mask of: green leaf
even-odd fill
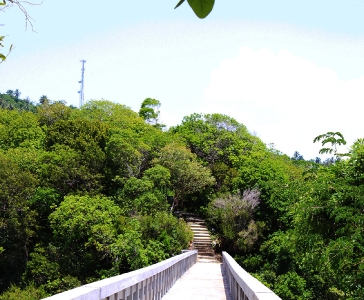
[[[180,0],[176,6],[175,9],[179,7],[185,0]]]
[[[2,1],[4,2],[0,2],[0,6],[5,6],[6,5],[6,1],[4,0]]]
[[[212,10],[214,5],[215,0],[188,0],[188,2],[190,6],[198,17],[202,19],[206,17]]]

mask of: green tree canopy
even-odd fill
[[[171,183],[174,193],[174,207],[179,205],[183,207],[183,203],[185,196],[201,190],[214,184],[215,180],[211,174],[210,170],[199,163],[196,156],[183,146],[176,144],[169,144],[161,150],[159,158],[155,159],[154,163],[159,164],[169,170],[171,175]]]

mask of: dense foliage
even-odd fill
[[[318,159],[306,162],[297,151],[291,158],[266,145],[233,118],[219,114],[193,114],[184,118],[180,124],[167,130],[158,121],[160,101],[150,98],[144,100],[138,115],[125,106],[107,101],[90,101],[80,109],[68,107],[61,101],[53,102],[43,95],[38,106],[20,98],[17,90],[1,94],[0,125],[0,288],[0,299],[38,299],[86,283],[146,266],[175,255],[188,245],[193,235],[185,222],[171,214],[171,210],[184,210],[197,213],[206,218],[213,236],[216,251],[228,251],[245,268],[284,299],[364,299],[364,265],[363,216],[364,140],[357,140],[346,155],[336,153],[336,145],[346,142],[340,133],[329,133],[318,136],[315,140],[322,141],[325,153],[331,153],[326,143],[331,143],[335,157],[323,162]],[[167,196],[172,196],[174,203],[167,203]]]
[[[186,223],[172,215],[166,197],[173,194],[175,178],[174,169],[163,166],[166,161],[158,161],[165,148],[169,149],[174,142],[173,138],[159,128],[148,124],[134,112],[122,105],[104,101],[91,101],[79,110],[68,107],[62,102],[52,102],[43,95],[40,105],[24,106],[28,101],[19,99],[20,92],[9,91],[0,95],[3,104],[0,114],[0,290],[5,293],[1,297],[8,299],[19,293],[28,299],[56,293],[92,281],[147,266],[177,254],[187,246],[193,235]],[[179,188],[187,194],[196,191],[180,183]],[[192,155],[182,144],[178,149]],[[204,168],[195,162],[197,168]],[[199,187],[206,186],[204,181]]]

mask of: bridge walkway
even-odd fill
[[[203,262],[197,262],[182,276],[162,298],[162,300],[192,300],[196,299],[203,300],[228,300],[232,299],[230,295],[229,288],[223,275],[221,263]]]

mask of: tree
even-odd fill
[[[200,158],[207,162],[211,168],[216,162],[223,162],[231,167],[232,163],[230,159],[233,156],[239,155],[242,150],[248,150],[248,144],[253,143],[255,138],[250,135],[244,125],[239,123],[234,119],[222,114],[209,114],[203,115],[195,113],[182,119],[182,124],[170,129],[172,132],[180,135],[186,140],[187,144],[193,153],[194,153]]]
[[[51,102],[47,96],[46,95],[42,95],[39,100],[39,103],[43,105],[44,104],[50,104]]]
[[[346,160],[342,160],[327,166],[321,166],[318,170],[316,179],[308,182],[305,192],[301,194],[300,199],[294,206],[294,216],[293,220],[299,266],[306,275],[306,280],[315,287],[315,299],[362,299],[364,295],[362,284],[364,277],[364,242],[362,236],[364,229],[364,218],[362,213],[364,202],[364,146],[363,139],[358,139],[350,149],[350,157]],[[335,133],[330,134],[324,137],[334,138]],[[336,138],[331,141],[337,142]]]
[[[131,217],[139,215],[153,215],[159,211],[167,211],[167,203],[166,196],[162,193],[154,186],[153,182],[145,178],[139,179],[134,177],[130,177],[126,182],[123,188],[117,196],[116,201],[118,205],[122,208],[123,214]]]
[[[296,150],[291,158],[292,160],[299,161],[303,161],[304,159],[302,155],[297,151]]]
[[[68,254],[66,260],[62,266],[64,268],[63,272],[79,278],[86,278],[94,275],[97,269],[102,264],[108,265],[108,259],[111,259],[111,245],[116,241],[117,233],[116,227],[117,221],[121,214],[120,208],[111,200],[105,197],[98,196],[94,197],[86,196],[66,196],[64,200],[54,212],[49,217],[50,223],[53,230],[57,245],[63,251]]]
[[[29,258],[29,253],[32,239],[36,234],[35,230],[37,213],[29,207],[28,201],[34,193],[38,182],[34,175],[27,171],[23,171],[19,166],[2,152],[0,152],[0,248],[4,249],[0,256],[0,291],[8,287],[9,283],[17,283],[20,279]]]
[[[154,164],[159,164],[168,169],[169,169],[171,176],[171,182],[174,192],[174,199],[173,208],[179,205],[183,206],[184,198],[188,195],[202,190],[207,187],[212,186],[215,182],[210,170],[199,163],[196,156],[183,146],[175,144],[169,144],[161,150],[160,157],[154,160]]]
[[[51,103],[51,101],[46,97],[48,96],[42,96],[39,101],[43,105],[37,106],[37,117],[38,115],[40,125],[45,125],[49,126],[60,120],[66,120],[70,118],[72,109],[64,104],[60,102]]]
[[[29,112],[13,110],[6,110],[0,109],[0,149],[7,149],[20,147],[27,148],[34,148],[41,149],[44,143],[44,133],[40,127],[37,121],[37,117],[33,113]]]
[[[36,108],[34,104],[32,103],[28,97],[25,99],[21,99],[19,98],[21,93],[16,89],[15,91],[11,90],[9,90],[4,94],[0,93],[0,108],[11,110],[28,111],[36,112]]]
[[[150,149],[150,147],[146,144],[131,130],[114,130],[114,132],[107,143],[105,148],[108,165],[114,177],[117,176],[126,178],[133,177],[138,177],[147,162]]]
[[[160,101],[152,98],[146,98],[142,103],[139,112],[139,116],[143,118],[147,123],[157,128],[161,128],[166,126],[158,123],[159,119],[160,112],[159,109],[161,105]]]

